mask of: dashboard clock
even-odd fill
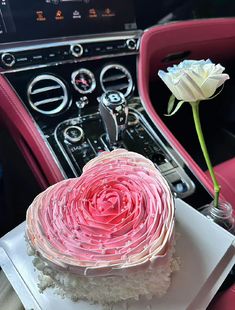
[[[71,81],[74,87],[79,93],[83,94],[87,94],[93,92],[96,87],[96,81],[94,75],[90,70],[83,68],[73,72],[71,77]]]

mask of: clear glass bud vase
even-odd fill
[[[212,201],[211,203],[204,206],[199,209],[199,211],[209,219],[213,221],[234,235],[235,235],[235,220],[233,212],[233,209],[230,203],[226,201],[220,201],[219,204],[218,208],[214,206],[214,202]]]

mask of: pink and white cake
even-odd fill
[[[166,293],[170,284],[170,277],[173,269],[175,209],[172,195],[167,183],[151,161],[136,153],[119,149],[111,152],[106,152],[91,161],[84,167],[82,175],[78,178],[64,180],[50,187],[45,191],[37,196],[27,211],[26,222],[26,239],[29,245],[31,255],[35,255],[34,264],[41,273],[41,281],[39,285],[42,289],[51,285],[59,288],[60,293],[75,300],[87,300],[94,303],[109,304],[125,300],[137,300],[142,296],[150,298],[154,295],[161,296]]]

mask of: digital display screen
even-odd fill
[[[132,0],[42,0],[0,0],[0,43],[50,38],[101,33],[135,30],[137,28],[136,24],[133,4]]]

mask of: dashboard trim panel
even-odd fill
[[[96,56],[92,57],[80,58],[72,60],[68,60],[55,62],[51,62],[46,64],[41,65],[27,66],[23,68],[20,68],[5,70],[4,71],[0,69],[0,75],[4,75],[6,73],[12,73],[25,71],[43,68],[54,66],[60,66],[58,65],[77,63],[103,59],[107,59],[115,57],[122,57],[129,56],[138,55],[139,52],[137,50],[136,52],[122,53],[115,54],[111,54],[100,56]]]
[[[28,41],[5,43],[0,44],[0,45],[5,47],[0,49],[0,53],[11,51],[9,52],[18,52],[24,50],[32,50],[46,48],[51,47],[55,47],[69,45],[79,44],[92,43],[96,43],[112,41],[121,40],[127,40],[136,38],[136,39],[140,38],[143,32],[142,30],[137,30],[139,31],[131,32],[109,33],[93,35],[85,36],[65,37],[63,38],[47,39]],[[137,44],[136,49],[138,49],[140,44],[138,40]]]
[[[81,62],[85,61],[116,57],[128,55],[134,55],[138,54],[138,50],[140,45],[140,39],[143,31],[139,30],[135,30],[137,31],[125,32],[109,33],[94,35],[74,37],[70,37],[58,38],[54,40],[50,39],[45,39],[37,41],[37,43],[34,41],[25,41],[13,44],[11,43],[1,44],[0,55],[8,53],[14,56],[12,53],[33,51],[70,46],[78,45],[88,44],[105,43],[119,41],[123,41],[127,42],[130,40],[136,40],[136,46],[135,50],[128,48],[128,51],[112,52],[103,54],[93,55],[85,56],[87,55],[79,55],[79,57],[74,57],[73,59],[57,60],[52,61],[47,60],[42,64],[26,64],[21,67],[12,68],[12,66],[8,68],[0,68],[0,73],[17,72],[32,69],[42,68],[56,65]]]

